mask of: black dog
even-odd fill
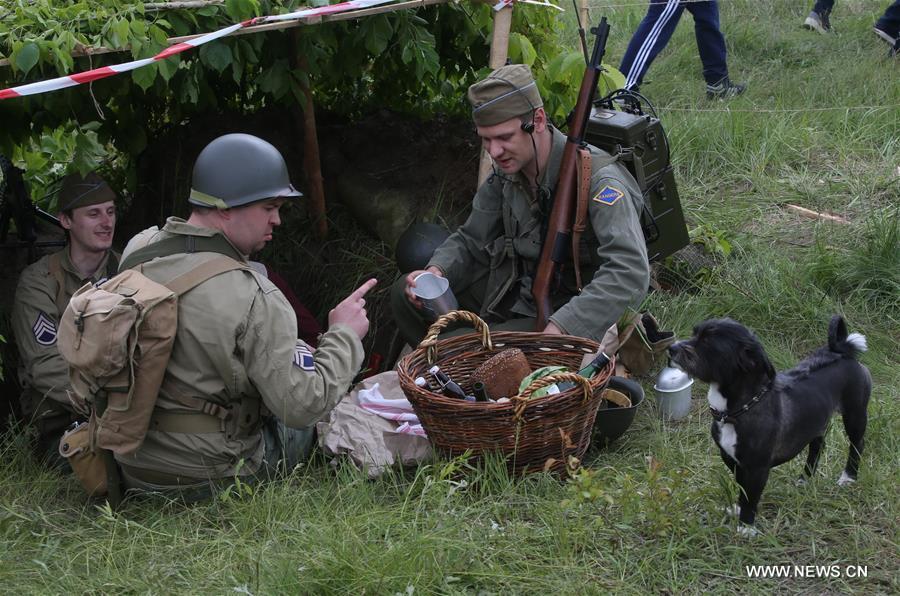
[[[669,349],[671,362],[692,376],[709,384],[708,400],[715,420],[712,425],[712,434],[725,463],[734,474],[742,492],[739,499],[739,520],[747,526],[741,528],[743,533],[752,533],[758,503],[771,468],[792,459],[809,444],[805,475],[810,477],[815,471],[830,417],[836,411],[841,413],[845,430],[851,444],[846,466],[838,482],[841,486],[856,480],[867,421],[867,406],[872,386],[870,372],[854,358],[866,349],[866,338],[858,333],[848,335],[844,320],[835,314],[830,323],[827,347],[820,348],[793,369],[777,374],[758,339],[744,326],[730,319],[707,320],[696,326],[691,339],[673,344]]]

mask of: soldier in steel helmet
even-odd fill
[[[348,389],[364,358],[361,340],[369,329],[364,296],[376,283],[369,279],[329,313],[329,325],[315,350],[297,337],[297,322],[291,306],[272,282],[253,268],[243,268],[216,275],[179,297],[177,334],[146,440],[131,456],[117,456],[126,488],[148,491],[171,492],[189,500],[207,497],[214,486],[232,482],[236,475],[246,480],[268,475],[278,469],[291,469],[308,454],[312,439],[312,425],[332,409]],[[274,146],[259,138],[244,134],[228,134],[210,142],[195,161],[190,196],[191,216],[186,220],[170,217],[163,228],[149,228],[131,240],[123,253],[123,268],[137,249],[170,246],[173,239],[194,251],[160,249],[160,256],[141,264],[143,274],[161,284],[225,253],[242,262],[272,239],[273,229],[280,224],[280,207],[303,196],[291,184],[284,158]]]
[[[495,329],[533,331],[537,312],[531,290],[551,210],[566,137],[550,123],[531,71],[526,65],[505,65],[469,88],[468,95],[477,132],[494,165],[494,172],[477,191],[468,220],[436,250],[424,270],[447,278],[461,306],[479,313]],[[638,307],[649,285],[649,265],[639,216],[643,201],[638,185],[622,163],[612,163],[608,154],[591,146],[592,163],[588,215],[593,233],[587,232],[581,237],[580,260],[585,287],[579,292],[571,265],[566,267],[551,300],[553,309],[543,333],[563,333],[601,341],[607,331],[627,309]],[[412,289],[421,269],[399,279],[392,288],[391,303],[401,334],[413,346],[421,339],[428,325]]]
[[[60,223],[67,232],[68,240],[65,249],[43,257],[25,269],[20,276],[16,290],[11,323],[20,357],[19,378],[24,390],[20,400],[25,420],[37,430],[37,453],[59,467],[67,466],[57,453],[58,438],[76,418],[66,392],[69,387],[68,367],[57,349],[57,330],[61,316],[74,292],[88,282],[96,282],[115,274],[118,267],[118,256],[111,250],[116,222],[115,194],[104,180],[94,172],[84,176],[72,173],[63,179],[57,198]]]

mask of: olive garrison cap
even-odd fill
[[[68,175],[63,179],[57,199],[57,206],[59,211],[67,211],[77,208],[116,200],[116,194],[100,176],[92,172],[84,176],[76,173]]]
[[[484,79],[470,86],[468,92],[468,99],[473,108],[472,112],[473,120],[477,126],[491,126],[533,111],[544,105],[529,66],[522,64],[504,65],[495,70]]]

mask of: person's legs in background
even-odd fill
[[[803,26],[808,29],[816,31],[820,33],[825,34],[831,31],[830,18],[830,14],[834,5],[834,0],[816,0],[816,1],[811,11],[804,21]]]
[[[634,90],[638,89],[650,65],[659,53],[667,44],[676,27],[684,9],[684,3],[680,0],[651,0],[647,13],[630,40],[629,45],[622,59],[619,69],[626,77],[625,89]]]
[[[707,85],[707,96],[711,99],[732,97],[744,93],[746,85],[733,83],[728,76],[727,55],[724,36],[721,32],[718,5],[715,0],[710,0],[703,2],[692,2],[687,5],[687,9],[693,16],[695,27],[695,34],[698,50],[703,67],[703,75]]]

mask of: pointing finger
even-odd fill
[[[369,290],[377,284],[377,279],[373,278],[374,279],[370,279],[364,283],[351,294],[349,298],[355,300],[363,299],[362,298]]]

